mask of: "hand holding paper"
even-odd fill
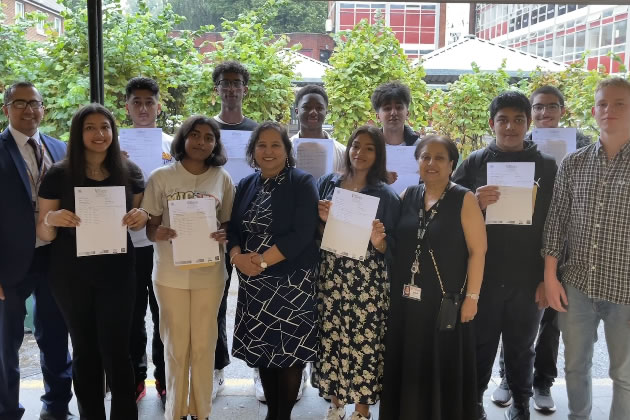
[[[181,266],[213,263],[220,260],[219,242],[211,238],[211,234],[217,231],[215,199],[208,197],[201,198],[168,201],[169,208],[170,224],[177,236],[172,240],[173,246],[173,258],[175,266]]]
[[[535,166],[535,162],[490,162],[487,166],[487,181],[489,185],[495,185],[499,186],[500,198],[495,203],[487,205],[486,214],[486,224],[507,224],[528,225],[532,224],[533,209],[532,202],[534,182]]]
[[[336,254],[363,261],[366,255],[373,228],[373,224],[380,199],[376,197],[339,188],[335,188],[331,206],[322,240],[321,248]]]

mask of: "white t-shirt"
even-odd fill
[[[194,175],[187,171],[179,161],[169,165],[155,170],[150,177],[144,195],[142,205],[151,215],[162,216],[162,225],[170,228],[168,201],[208,196],[216,199],[217,220],[221,223],[229,222],[235,193],[235,188],[227,171],[220,167],[211,167],[204,173],[200,175]],[[156,241],[154,245],[153,281],[164,286],[181,289],[196,289],[207,288],[210,281],[225,281],[226,275],[224,256],[212,266],[192,269],[184,269],[174,266],[172,244],[168,241]]]
[[[148,246],[152,246],[153,242],[149,241],[146,235],[146,229],[144,228],[137,231],[129,230],[130,237],[132,241],[135,248],[138,248]],[[174,160],[171,155],[171,146],[173,139],[173,137],[163,132],[162,133],[162,157],[163,165],[167,165],[173,162]],[[149,182],[146,179],[145,182]]]
[[[335,139],[333,139],[334,150],[333,163],[333,171],[336,173],[343,174],[345,170],[345,157],[346,147]],[[290,138],[291,142],[300,137],[300,131]],[[324,131],[326,138],[330,138],[330,134]]]

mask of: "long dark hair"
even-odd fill
[[[104,115],[108,120],[110,124],[112,132],[112,142],[107,150],[107,154],[104,161],[104,165],[109,174],[111,185],[127,185],[129,181],[128,172],[128,168],[122,157],[118,137],[117,126],[113,114],[105,107],[97,103],[93,103],[85,106],[78,110],[74,115],[72,119],[66,157],[64,161],[64,165],[67,175],[71,182],[71,186],[78,186],[85,185],[86,179],[86,170],[85,147],[83,139],[83,127],[85,119],[90,115],[97,113]]]
[[[197,115],[187,118],[177,131],[171,145],[171,155],[178,161],[183,160],[186,155],[185,150],[185,145],[186,139],[196,126],[201,125],[208,125],[211,129],[215,138],[215,145],[211,155],[203,162],[210,167],[217,167],[225,165],[227,159],[225,149],[221,141],[220,128],[217,122],[212,118],[201,115]]]
[[[352,146],[352,142],[361,134],[367,134],[371,137],[375,147],[376,156],[374,162],[367,175],[366,180],[368,185],[375,185],[381,182],[387,182],[386,157],[386,142],[383,134],[381,130],[374,126],[368,125],[364,125],[357,128],[351,135],[348,141],[345,153],[345,169],[344,178],[349,177],[353,172],[350,159],[350,150]]]

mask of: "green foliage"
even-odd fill
[[[385,25],[382,18],[378,17],[375,23],[371,25],[365,20],[360,21],[351,31],[346,31],[336,35],[336,47],[330,61],[333,68],[326,71],[324,82],[329,98],[329,109],[328,120],[334,127],[334,136],[338,141],[345,143],[354,129],[374,119],[374,112],[371,106],[370,98],[375,88],[381,84],[392,81],[399,81],[408,85],[412,92],[413,101],[410,107],[411,121],[417,128],[426,124],[427,94],[426,84],[422,79],[425,74],[421,64],[416,68],[412,68],[392,30]]]
[[[503,91],[508,90],[510,78],[505,69],[505,60],[496,72],[482,72],[476,63],[472,63],[473,72],[461,75],[457,81],[449,84],[446,91],[436,90],[432,92],[432,109],[431,116],[433,130],[441,134],[446,135],[456,141],[461,155],[464,159],[474,150],[484,147],[483,136],[492,134],[488,123],[489,118],[488,107],[494,97]]]
[[[193,45],[193,39],[198,33],[180,32],[178,36],[172,36],[173,28],[184,19],[176,14],[168,4],[158,16],[152,15],[143,0],[138,1],[138,11],[134,14],[125,14],[120,0],[109,0],[103,6],[103,29],[105,88],[105,105],[113,111],[119,123],[128,124],[124,103],[124,91],[127,81],[134,76],[144,75],[156,79],[161,88],[163,108],[160,125],[170,131],[182,119],[188,90],[194,85],[202,64],[202,58]],[[38,43],[25,41],[22,28],[12,28],[11,49],[24,48],[24,54],[14,51],[4,57],[4,47],[0,53],[0,87],[19,79],[33,80],[45,99],[46,115],[41,130],[67,140],[71,117],[79,107],[89,102],[89,71],[87,43],[87,19],[86,8],[69,8],[64,13],[64,34],[58,37],[50,35],[45,42]],[[24,66],[24,60],[17,61],[13,57],[27,57],[29,63],[36,62],[35,66]]]
[[[183,29],[196,29],[205,24],[211,24],[224,31],[228,30],[222,20],[235,21],[241,15],[255,9],[259,9],[266,4],[266,0],[170,0],[175,12],[188,18],[178,26]],[[268,23],[270,31],[277,34],[293,32],[308,32],[323,33],[325,29],[324,24],[327,17],[328,7],[327,1],[309,1],[293,0],[285,2],[282,7],[281,13],[276,14]],[[163,0],[152,0],[158,2]]]
[[[4,92],[6,87],[18,81],[32,79],[37,75],[41,65],[41,61],[37,49],[38,43],[26,39],[26,31],[36,23],[39,14],[27,14],[24,19],[19,19],[14,25],[9,25],[5,22],[6,16],[4,13],[5,4],[0,3],[0,38],[2,41],[2,46],[0,49],[0,92]],[[0,127],[7,123],[3,114],[0,118]],[[20,57],[20,60],[15,60],[15,57]]]
[[[295,78],[294,61],[286,49],[288,39],[283,36],[276,38],[268,27],[270,20],[274,18],[286,0],[266,0],[260,9],[247,12],[234,21],[224,21],[225,32],[220,33],[224,40],[213,44],[217,49],[206,55],[206,62],[216,64],[228,60],[236,60],[242,63],[250,73],[249,90],[243,104],[243,114],[256,121],[274,120],[279,122],[288,123],[290,116],[290,111],[294,98],[292,82]],[[200,82],[191,93],[189,112],[219,113],[220,109],[220,101],[212,83],[212,68],[204,65],[199,78]],[[299,50],[300,44],[288,49],[294,51]]]
[[[551,85],[557,87],[564,95],[566,112],[561,121],[564,126],[578,127],[593,138],[597,138],[598,134],[597,124],[591,113],[594,102],[595,89],[599,81],[608,76],[603,66],[593,70],[584,71],[586,52],[580,61],[571,64],[563,72],[549,73],[543,72],[539,69],[530,74],[530,82],[527,93],[531,94],[536,89],[544,85]],[[620,64],[620,73],[626,73],[625,77],[628,77],[625,66],[619,56],[612,54],[612,58]]]

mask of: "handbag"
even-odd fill
[[[467,281],[467,276],[459,293],[446,293],[434,255],[433,250],[430,248],[429,250],[437,276],[440,283],[440,287],[442,292],[442,298],[438,315],[437,322],[439,331],[453,331],[458,324],[464,289]]]

